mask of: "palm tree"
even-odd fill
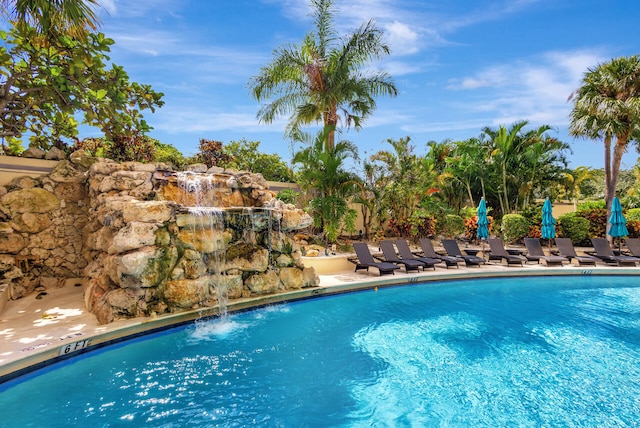
[[[263,123],[271,123],[280,116],[290,114],[287,130],[290,135],[297,135],[300,126],[321,122],[325,128],[333,130],[327,135],[325,150],[331,150],[335,143],[335,130],[341,124],[347,127],[353,125],[356,130],[360,129],[364,120],[376,109],[375,96],[382,95],[396,96],[398,91],[388,74],[380,71],[367,71],[370,62],[390,54],[389,47],[382,42],[383,32],[370,20],[346,37],[338,37],[334,28],[332,0],[311,0],[315,22],[315,32],[308,33],[300,46],[294,44],[275,49],[273,62],[261,68],[259,74],[250,80],[249,85],[253,97],[260,102],[267,102],[259,111],[257,116]]]
[[[379,172],[375,185],[378,191],[381,208],[378,219],[380,224],[392,219],[395,225],[401,229],[411,227],[413,222],[425,212],[423,206],[437,203],[434,199],[429,196],[441,190],[440,183],[441,173],[435,169],[435,164],[439,162],[440,146],[436,147],[436,152],[431,158],[416,156],[410,137],[406,137],[396,140],[390,139],[386,140],[392,147],[394,151],[379,151],[370,156],[369,161]],[[405,233],[399,229],[398,232]]]
[[[568,198],[573,202],[574,210],[577,210],[578,203],[583,195],[582,194],[581,186],[586,182],[595,178],[596,178],[596,171],[589,167],[583,166],[578,166],[576,169],[567,171],[563,175],[564,187]]]
[[[85,33],[87,29],[96,30],[99,23],[95,10],[98,6],[98,0],[0,0],[0,10],[3,16],[19,25],[31,25],[45,38],[51,40],[62,34],[68,34],[74,36],[79,36]]]
[[[323,229],[327,242],[333,242],[339,235],[341,228],[344,227],[352,232],[356,230],[354,224],[357,213],[348,205],[347,200],[362,188],[359,177],[344,169],[344,161],[351,157],[357,160],[357,148],[353,143],[346,141],[339,141],[331,150],[325,150],[324,145],[328,133],[334,129],[326,128],[319,132],[315,140],[307,147],[294,155],[293,163],[302,165],[299,174],[299,181],[303,189],[314,192],[314,197],[310,200],[310,205],[313,210],[314,226]]]
[[[485,197],[485,185],[484,185],[487,161],[487,145],[481,140],[477,138],[471,138],[466,140],[455,142],[453,151],[450,156],[446,158],[446,172],[448,180],[454,182],[458,182],[464,189],[468,200],[474,208],[476,206],[474,196]],[[477,183],[479,189],[475,188]]]
[[[517,174],[521,179],[518,184],[521,201],[521,207],[523,210],[528,206],[533,196],[536,189],[540,189],[547,184],[551,184],[557,181],[566,166],[567,162],[563,152],[570,149],[570,146],[553,137],[546,135],[546,132],[552,129],[549,125],[542,125],[538,129],[526,132],[523,138],[524,142],[521,156],[518,157],[518,162],[520,169]]]
[[[491,140],[493,147],[491,157],[499,172],[501,181],[500,186],[499,199],[502,213],[506,214],[511,212],[511,208],[509,194],[510,183],[508,177],[510,172],[508,167],[509,163],[517,154],[520,148],[518,143],[522,140],[518,138],[523,127],[527,125],[529,121],[521,121],[513,124],[508,131],[503,124],[496,130],[489,128],[484,128],[482,132]],[[517,175],[517,170],[512,172]]]
[[[621,57],[588,69],[583,79],[581,87],[571,95],[574,105],[571,115],[570,131],[572,135],[593,139],[604,139],[605,199],[609,216],[611,212],[611,202],[616,192],[621,160],[629,141],[640,141],[640,57],[635,55],[630,57]]]

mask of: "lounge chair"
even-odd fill
[[[577,255],[574,247],[570,238],[555,238],[555,242],[558,249],[559,255],[568,258],[571,262],[574,258],[578,263],[580,265],[591,265],[595,266],[597,261],[601,260],[590,255],[580,256]]]
[[[623,255],[615,255],[608,241],[604,238],[591,238],[592,244],[595,250],[595,256],[601,259],[606,263],[621,266],[636,266],[636,262],[640,262],[640,258]]]
[[[464,260],[466,266],[479,266],[485,263],[485,261],[483,258],[473,255],[463,254],[460,249],[456,241],[452,239],[443,239],[442,244],[444,248],[447,253],[447,255],[460,258]]]
[[[371,254],[366,243],[356,242],[353,245],[357,258],[355,271],[363,269],[369,270],[370,267],[376,267],[379,271],[379,275],[388,274],[394,274],[396,270],[401,268],[393,263],[376,261]]]
[[[502,260],[506,261],[508,265],[514,265],[516,264],[522,266],[527,260],[525,256],[509,254],[504,247],[502,239],[498,238],[490,238],[486,240],[488,242],[492,257],[498,257]]]
[[[635,257],[640,257],[640,238],[628,238],[625,240],[625,244],[630,254],[631,255]]]
[[[435,271],[435,265],[442,262],[442,260],[436,258],[424,257],[420,257],[413,254],[406,240],[396,240],[395,243],[397,248],[400,255],[403,260],[415,260],[419,261],[423,263],[425,267],[433,268]]]
[[[451,266],[459,267],[459,263],[465,261],[461,258],[456,257],[452,256],[437,254],[430,239],[426,238],[421,238],[419,241],[422,249],[422,253],[424,257],[439,259],[443,261],[448,269]]]
[[[383,253],[385,261],[399,265],[404,265],[405,269],[407,273],[412,270],[420,271],[418,270],[425,267],[425,263],[414,259],[415,260],[402,259],[397,255],[396,250],[392,241],[388,240],[384,240],[380,242],[380,247]]]
[[[547,256],[544,251],[538,238],[524,238],[525,246],[527,250],[527,254],[524,256],[530,261],[535,261],[540,264],[541,259],[545,261],[547,266],[558,266],[562,267],[564,262],[569,262],[568,258],[561,256],[551,255]]]

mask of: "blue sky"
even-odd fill
[[[400,93],[396,98],[377,98],[378,108],[359,132],[350,129],[341,136],[359,146],[361,158],[390,147],[385,140],[410,136],[416,152],[423,155],[428,141],[477,137],[484,126],[510,125],[519,120],[530,120],[530,130],[546,123],[558,130],[550,134],[572,145],[571,166],[603,167],[602,142],[570,138],[566,132],[571,105],[567,98],[577,88],[586,69],[619,56],[639,54],[640,36],[636,26],[640,15],[640,1],[628,0],[335,0],[338,32],[345,34],[372,17],[384,32],[392,54],[375,66],[392,74]],[[156,90],[164,93],[165,106],[144,116],[154,128],[150,135],[188,155],[196,153],[199,139],[260,141],[261,152],[278,154],[288,162],[295,147],[282,136],[287,117],[269,126],[256,121],[259,104],[250,97],[246,82],[271,60],[273,49],[288,43],[298,43],[313,26],[306,0],[101,0],[102,32],[115,40],[111,57],[114,63],[124,66],[132,80],[151,85]],[[638,156],[633,147],[623,159],[623,167],[632,168]]]

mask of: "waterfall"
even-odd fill
[[[223,272],[225,264],[225,245],[224,238],[225,222],[223,208],[207,206],[206,198],[208,191],[213,188],[213,182],[210,176],[194,174],[187,172],[177,174],[177,186],[194,201],[195,205],[186,207],[190,216],[194,219],[189,226],[194,234],[200,235],[202,241],[199,245],[202,261],[206,269],[206,273],[209,279],[207,286],[209,290],[202,290],[203,297],[214,294],[217,298],[219,314],[222,319],[227,319],[228,295],[228,286],[223,279]]]

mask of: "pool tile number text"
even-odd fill
[[[65,346],[61,347],[59,355],[66,355],[71,353],[77,351],[84,349],[89,345],[89,339],[86,339],[79,341],[65,345]]]

